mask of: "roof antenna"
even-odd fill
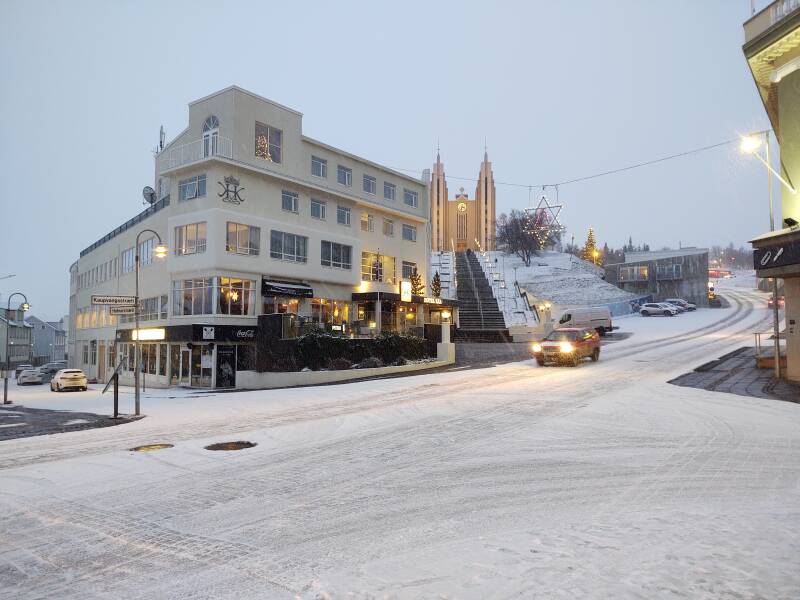
[[[160,127],[159,138],[159,146],[160,150],[163,150],[164,146],[165,136],[165,131],[162,123]]]

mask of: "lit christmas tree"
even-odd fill
[[[438,298],[441,294],[441,281],[440,276],[437,269],[432,279],[430,285],[432,296]]]
[[[266,136],[261,135],[257,137],[256,144],[256,151],[255,153],[256,157],[264,159],[268,161],[272,162],[272,158],[269,150],[269,146],[268,141]]]
[[[425,287],[421,276],[418,272],[416,266],[411,274],[410,279],[412,289],[411,291],[412,295],[420,296],[424,294]]]
[[[589,227],[587,239],[581,254],[582,259],[598,265],[602,263],[600,251],[597,249],[594,235],[593,228]]]

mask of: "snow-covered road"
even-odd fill
[[[604,346],[601,362],[571,368],[539,368],[529,361],[495,367],[304,389],[166,397],[174,392],[149,393],[145,400],[146,419],[125,426],[0,442],[0,597],[27,598],[798,598],[800,583],[800,405],[673,387],[666,380],[751,341],[751,331],[766,329],[770,317],[762,294],[730,289],[731,307],[660,319],[624,318],[618,324],[633,336]],[[25,406],[107,411],[108,400],[94,392],[66,395],[23,389]],[[259,446],[239,452],[211,453],[203,445],[235,439],[255,441]],[[133,444],[171,442],[175,448],[147,454],[125,452]]]

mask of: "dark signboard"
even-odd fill
[[[217,367],[216,386],[219,388],[230,388],[235,387],[236,361],[236,347],[231,345],[217,345]]]
[[[754,267],[757,271],[793,265],[800,265],[800,241],[795,240],[779,244],[773,244],[769,246],[754,249]]]

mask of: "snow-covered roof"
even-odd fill
[[[709,252],[708,248],[687,247],[678,249],[669,249],[657,251],[637,252],[625,252],[625,263],[652,261],[661,259],[702,254],[706,254]]]

